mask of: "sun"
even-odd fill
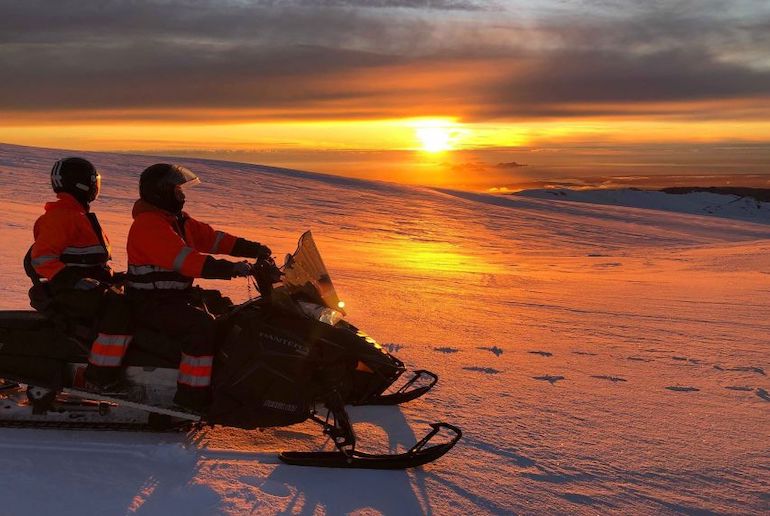
[[[438,153],[449,151],[456,150],[468,132],[466,129],[453,118],[415,118],[407,121],[407,125],[412,129],[414,136],[420,145],[415,149],[430,153]]]
[[[434,153],[447,151],[453,149],[452,142],[452,133],[449,128],[437,126],[416,127],[416,135],[420,142],[423,151]]]

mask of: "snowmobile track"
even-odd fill
[[[138,432],[153,433],[181,433],[189,431],[194,427],[194,423],[185,423],[180,425],[163,428],[147,423],[146,424],[118,422],[104,422],[100,423],[88,421],[41,421],[19,420],[0,420],[0,428],[11,428],[63,430],[81,430],[104,431]]]

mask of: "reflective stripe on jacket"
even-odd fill
[[[134,221],[130,229],[127,242],[128,264],[127,288],[137,291],[179,291],[188,289],[192,284],[193,278],[200,277],[207,254],[230,254],[237,237],[214,229],[207,224],[197,221],[184,212],[178,217],[150,205],[142,200],[135,202],[133,213]]]
[[[86,268],[98,267],[104,270],[109,270],[107,263],[110,259],[110,245],[107,237],[102,231],[95,214],[88,212],[72,195],[65,193],[58,193],[58,201],[46,203],[45,212],[35,223],[33,232],[35,241],[31,250],[31,263],[35,271],[42,277],[50,280],[67,267]],[[88,271],[84,270],[82,276],[89,276]]]

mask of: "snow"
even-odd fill
[[[708,215],[752,222],[770,224],[770,203],[736,195],[705,192],[693,192],[685,194],[677,194],[660,191],[632,189],[578,189],[555,188],[551,189],[535,189],[518,192],[514,195],[531,198],[544,199],[556,199],[566,201],[612,205],[703,215]]]
[[[770,511],[770,224],[688,213],[688,196],[672,196],[669,211],[518,196],[499,196],[362,181],[251,165],[183,159],[204,181],[190,192],[188,208],[194,216],[237,234],[265,242],[279,255],[292,251],[301,232],[311,228],[351,320],[411,366],[431,369],[442,378],[426,397],[400,407],[357,407],[350,410],[366,449],[404,449],[428,430],[428,423],[445,420],[463,428],[464,438],[449,454],[433,464],[410,471],[346,471],[291,467],[275,461],[276,450],[309,450],[324,443],[309,424],[255,433],[214,427],[188,436],[2,429],[0,435],[2,513],[15,514],[298,514],[673,513],[760,513]],[[26,308],[27,281],[20,265],[31,239],[31,226],[49,195],[48,170],[61,151],[0,145],[1,308]],[[125,267],[124,243],[139,172],[161,158],[85,153],[104,173],[104,195],[94,206],[112,240],[117,268]],[[250,295],[244,282],[211,282],[239,301]]]

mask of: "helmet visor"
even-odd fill
[[[169,180],[176,186],[193,186],[200,183],[200,181],[197,175],[189,169],[180,165],[173,165],[171,168],[171,173]]]
[[[195,178],[182,184],[174,186],[174,196],[176,200],[183,203],[186,198],[185,190],[200,184],[200,180],[196,176]]]
[[[101,189],[101,174],[97,171],[95,174],[95,179],[93,182],[92,187],[90,193],[90,201],[93,201],[97,199],[100,193]]]

